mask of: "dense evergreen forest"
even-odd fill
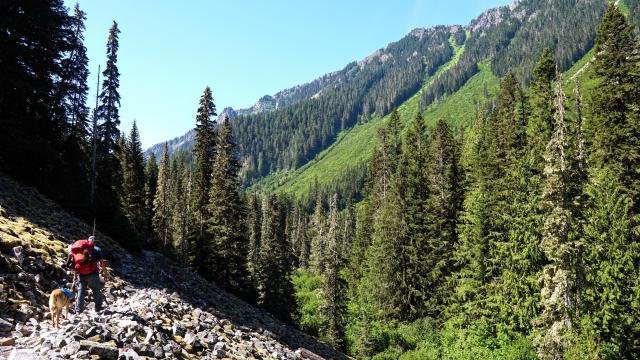
[[[149,248],[164,252],[215,283],[357,358],[405,359],[640,359],[640,261],[637,223],[640,212],[640,46],[638,32],[616,4],[600,9],[590,2],[567,3],[577,16],[541,33],[570,35],[562,43],[570,46],[542,50],[535,61],[514,49],[525,47],[535,51],[536,38],[526,34],[538,26],[535,19],[524,24],[504,20],[495,26],[514,26],[515,40],[505,47],[492,46],[494,71],[502,75],[499,94],[480,105],[472,128],[454,128],[443,120],[429,128],[418,111],[408,128],[401,126],[395,105],[416,91],[425,73],[431,75],[452,56],[450,40],[465,44],[472,59],[480,59],[471,40],[500,42],[487,29],[484,35],[466,34],[453,27],[438,27],[426,33],[411,35],[384,50],[392,58],[410,58],[416,49],[437,55],[395,69],[393,61],[372,57],[373,66],[352,63],[343,74],[362,73],[314,101],[301,100],[282,111],[219,121],[211,88],[205,87],[195,113],[195,145],[192,153],[182,152],[170,156],[166,145],[161,158],[144,158],[135,122],[127,135],[119,130],[118,24],[114,21],[106,36],[106,57],[94,112],[88,111],[88,62],[83,41],[85,14],[77,4],[70,13],[59,0],[37,3],[11,1],[3,5],[10,20],[1,25],[0,162],[2,172],[34,186],[88,220],[96,218],[100,227],[132,249]],[[354,172],[365,174],[363,198],[351,199],[352,191],[315,191],[313,204],[274,194],[245,193],[241,188],[250,170],[262,175],[277,168],[300,165],[336,133],[358,119],[358,114],[391,113],[390,121],[378,131],[378,143],[369,165],[354,164]],[[285,135],[247,150],[242,144],[251,125],[256,135],[271,126],[290,136],[301,151],[284,154]],[[562,77],[560,72],[592,47],[594,58],[585,69],[588,85]],[[561,12],[553,6],[538,15],[559,19]],[[501,10],[518,20],[518,7]],[[451,80],[446,91],[453,91],[459,80]],[[256,159],[241,156],[249,150]],[[326,109],[327,117],[314,116]],[[534,69],[527,75],[528,61]]]

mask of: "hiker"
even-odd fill
[[[91,288],[94,298],[96,313],[102,309],[103,296],[101,292],[102,284],[99,276],[101,268],[105,282],[109,281],[109,277],[103,259],[103,251],[98,245],[94,236],[90,236],[88,239],[75,241],[70,247],[68,262],[68,267],[72,266],[79,278],[79,285],[75,305],[75,313],[78,314],[84,310],[84,297],[86,294],[87,288]],[[76,275],[74,275],[74,286],[75,284]]]

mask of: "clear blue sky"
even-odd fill
[[[398,40],[414,28],[443,24],[466,24],[486,9],[511,2],[507,0],[356,0],[329,0],[315,1],[293,0],[200,0],[196,1],[106,0],[80,0],[80,6],[87,14],[85,41],[90,61],[90,108],[94,105],[96,71],[99,64],[104,67],[106,39],[112,20],[117,20],[121,31],[118,65],[120,71],[121,129],[129,133],[133,119],[137,120],[144,148],[180,135],[194,126],[198,99],[206,85],[211,86],[218,111],[225,107],[244,108],[253,105],[261,96],[309,81],[325,73],[341,69],[349,62],[360,59],[393,41]],[[72,8],[76,1],[65,0],[66,7]]]

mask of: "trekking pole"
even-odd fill
[[[93,231],[92,235],[95,239],[96,227],[96,218],[94,217],[93,227]]]

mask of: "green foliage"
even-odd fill
[[[262,215],[261,238],[256,274],[258,283],[259,304],[275,316],[283,320],[288,321],[295,317],[294,310],[295,302],[293,284],[291,283],[292,261],[284,231],[285,218],[284,203],[274,197],[264,197],[262,204]]]
[[[193,182],[191,194],[191,205],[190,210],[192,219],[193,227],[190,234],[190,239],[191,247],[196,248],[203,252],[198,255],[206,259],[212,258],[211,247],[206,244],[205,233],[206,207],[209,201],[211,186],[211,177],[216,145],[216,133],[214,116],[217,114],[211,90],[207,85],[200,99],[196,117],[195,142],[193,151],[195,164],[193,175]],[[201,273],[207,273],[205,266],[205,261],[198,261],[197,264]]]
[[[220,128],[216,144],[216,150],[211,179],[211,188],[209,194],[209,202],[207,208],[207,236],[210,237],[208,245],[211,256],[207,264],[207,275],[219,285],[236,293],[247,291],[247,248],[248,243],[245,219],[246,215],[245,205],[240,195],[238,173],[240,166],[235,156],[236,146],[233,140],[231,124],[226,116]]]
[[[309,334],[316,336],[320,336],[320,331],[325,321],[320,310],[324,299],[322,291],[323,281],[323,277],[314,273],[304,269],[298,269],[293,272],[292,280],[295,290],[296,301],[299,314],[298,324],[303,331]]]
[[[169,188],[170,174],[168,149],[165,143],[165,149],[162,156],[159,167],[157,185],[153,205],[153,221],[154,237],[158,244],[165,249],[167,249],[170,243],[170,219]]]
[[[154,206],[153,205],[158,183],[158,173],[159,171],[157,161],[155,155],[151,154],[146,162],[145,173],[146,182],[145,185],[145,238],[148,243],[154,239],[152,221],[154,213],[153,210]]]
[[[640,80],[637,69],[640,56],[637,36],[616,5],[610,4],[599,28],[593,63],[593,73],[597,83],[590,100],[590,115],[587,119],[585,126],[590,142],[588,147],[590,164],[595,167],[613,166],[621,175],[620,180],[632,195],[634,200],[638,200],[640,192],[640,183],[638,179],[640,164],[640,105],[637,85]]]
[[[339,349],[343,348],[344,330],[346,318],[346,283],[340,272],[342,264],[341,253],[341,244],[336,193],[331,198],[328,217],[328,225],[326,237],[325,262],[325,270],[323,273],[323,285],[322,290],[324,301],[321,311],[326,320],[323,326],[322,332],[332,346]]]
[[[115,20],[110,29],[107,44],[107,63],[102,73],[103,77],[98,107],[95,111],[98,124],[97,129],[97,154],[96,207],[99,217],[112,218],[114,212],[119,212],[118,193],[117,189],[120,185],[122,175],[116,154],[122,151],[117,142],[120,135],[118,127],[120,123],[119,114],[120,101],[119,88],[119,71],[117,67],[117,53],[119,46],[119,35],[120,31]]]
[[[122,183],[122,192],[121,199],[123,211],[129,222],[135,235],[137,241],[141,243],[145,240],[144,238],[146,230],[145,225],[146,213],[146,199],[145,188],[146,180],[145,175],[144,160],[136,122],[134,121],[129,137],[125,142],[124,151],[124,156],[122,160],[122,172],[123,176]]]

